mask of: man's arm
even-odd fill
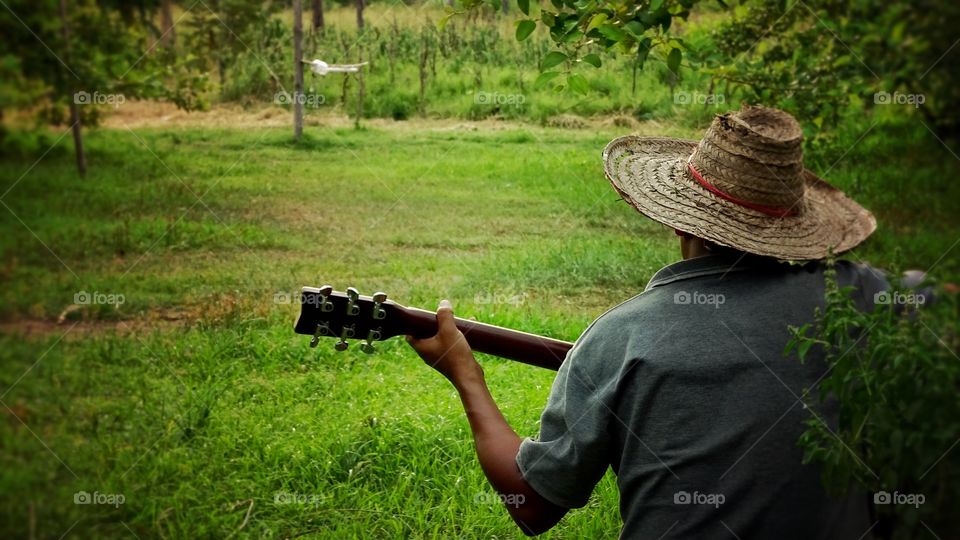
[[[521,440],[505,420],[488,390],[481,367],[476,361],[470,348],[462,334],[456,327],[451,306],[445,299],[437,310],[438,332],[436,336],[419,340],[408,335],[408,341],[426,363],[444,375],[457,389],[469,421],[474,438],[477,453],[482,469],[493,487],[501,495],[511,516],[526,535],[537,535],[553,527],[568,511],[546,500],[525,481],[515,463]]]

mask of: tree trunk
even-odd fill
[[[418,111],[421,117],[425,116],[425,98],[427,75],[427,65],[429,57],[429,45],[426,30],[424,30],[421,42],[422,49],[421,52],[419,66],[419,90]]]
[[[365,87],[364,70],[360,69],[357,73],[358,83],[358,92],[357,107],[355,121],[355,129],[359,129],[361,124],[360,123],[363,116],[365,95]],[[360,52],[358,60],[358,63],[363,63],[363,48],[361,44],[359,48]]]
[[[299,140],[302,136],[303,124],[303,108],[304,104],[303,87],[302,39],[302,0],[293,0],[293,11],[294,19],[293,24],[294,54],[294,77],[295,75],[293,101],[294,127],[295,140]]]
[[[82,129],[76,94],[68,89],[71,126],[75,148],[76,162],[79,174],[82,176],[86,175],[87,165],[82,136]],[[64,62],[70,62],[71,58],[70,36],[66,8],[66,0],[59,0],[59,12],[62,24],[61,29],[64,42]],[[66,76],[64,80],[69,80]]]
[[[323,0],[312,0],[312,27],[314,31],[319,30],[323,30],[325,26],[323,8]]]
[[[162,31],[161,38],[161,42],[164,47],[171,50],[175,45],[175,30],[172,9],[172,0],[163,0],[161,6],[161,27]]]
[[[502,10],[503,14],[508,14],[509,12],[510,5],[509,0],[502,0],[501,3]]]
[[[364,28],[364,20],[363,13],[365,6],[365,0],[355,0],[356,4],[357,22],[358,29],[362,31]]]

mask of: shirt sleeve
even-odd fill
[[[546,407],[542,414],[539,438],[535,440],[527,438],[522,442],[516,460],[523,477],[539,494],[552,503],[565,508],[578,508],[586,505],[594,488],[603,476],[609,464],[609,446],[608,427],[613,413],[610,407],[614,381],[604,380],[606,376],[590,366],[601,365],[600,358],[590,358],[591,350],[588,340],[581,339],[568,355],[555,378]]]

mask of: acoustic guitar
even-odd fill
[[[419,338],[434,336],[437,330],[436,314],[430,311],[404,306],[388,299],[386,293],[378,292],[371,296],[360,295],[356,288],[350,287],[344,292],[334,291],[332,286],[326,285],[318,288],[303,287],[300,294],[301,311],[294,328],[296,333],[312,336],[311,347],[316,347],[322,337],[336,338],[335,349],[342,352],[349,347],[348,339],[361,339],[360,349],[367,354],[375,352],[374,342],[400,335],[412,335]],[[474,351],[558,371],[573,343],[456,317],[456,325]]]

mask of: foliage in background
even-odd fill
[[[956,398],[960,383],[960,312],[955,294],[938,294],[935,302],[914,290],[893,290],[886,293],[872,312],[858,311],[850,295],[852,288],[838,288],[835,269],[827,272],[826,308],[817,315],[816,324],[792,329],[794,336],[786,351],[796,350],[803,361],[813,347],[824,350],[829,371],[816,389],[805,395],[808,408],[816,411],[827,399],[835,399],[839,408],[839,424],[828,429],[818,418],[811,418],[799,443],[805,449],[805,461],[822,466],[824,484],[832,491],[842,493],[856,485],[868,492],[882,521],[874,532],[885,538],[905,539],[926,536],[926,528],[943,533],[957,530],[956,500],[960,499],[960,454],[954,450],[960,430],[960,401]]]
[[[254,2],[247,0],[213,0],[204,5],[194,5],[191,9],[189,15],[184,17],[183,27],[186,45],[184,50],[201,59],[203,67],[217,74],[218,85],[222,94],[231,82],[227,74],[229,69],[251,56],[258,58],[258,64],[267,68],[257,72],[258,81],[247,81],[252,84],[272,83],[281,86],[290,82],[279,79],[276,72],[270,66],[279,66],[293,57],[289,54],[281,58],[269,53],[278,47],[277,38],[284,39],[288,47],[290,42],[286,33],[278,34],[279,22],[271,18],[281,6],[275,1]]]
[[[743,89],[753,101],[765,103],[776,103],[821,127],[832,129],[851,115],[883,105],[914,105],[929,126],[942,138],[956,138],[960,133],[960,113],[955,105],[960,99],[960,54],[954,50],[960,19],[960,3],[940,0],[920,6],[909,3],[878,0],[809,0],[789,2],[785,0],[753,0],[739,4],[731,18],[722,22],[714,33],[713,46],[699,54],[711,75],[724,82],[725,89]]]
[[[542,65],[544,71],[537,80],[537,84],[561,89],[568,88],[579,94],[587,94],[590,88],[587,80],[582,74],[569,71],[572,64],[582,63],[599,69],[603,62],[595,50],[615,52],[633,59],[634,69],[642,68],[652,50],[661,55],[672,75],[670,87],[678,76],[682,57],[683,42],[669,32],[674,19],[687,19],[696,0],[661,0],[639,1],[622,0],[611,2],[564,0],[552,0],[541,4],[534,0],[533,5],[539,8],[539,17],[517,21],[516,38],[520,41],[527,39],[539,24],[548,29],[550,38],[559,48],[547,54]],[[531,16],[530,0],[518,0],[518,7],[524,15]],[[483,0],[463,0],[468,9],[483,4]],[[560,83],[562,71],[553,69],[562,65],[568,69],[566,79]],[[493,2],[495,10],[499,3]]]
[[[5,111],[20,109],[34,110],[45,123],[66,124],[66,106],[78,92],[97,93],[101,95],[123,95],[123,99],[148,98],[170,99],[187,108],[196,107],[205,82],[204,74],[196,72],[192,55],[177,56],[155,51],[158,34],[148,19],[156,2],[97,2],[90,0],[68,2],[67,13],[70,32],[69,56],[61,31],[62,25],[57,0],[30,1],[13,0],[5,4],[6,12],[0,19],[0,32],[5,37],[0,43],[0,70],[4,75],[0,80],[0,119]],[[84,124],[96,123],[101,109],[81,106]]]
[[[445,14],[438,3],[375,2],[368,10],[365,30],[356,30],[351,6],[328,9],[326,29],[308,33],[304,54],[334,62],[370,61],[364,74],[367,90],[363,116],[405,119],[413,116],[547,120],[565,116],[621,115],[640,120],[678,116],[703,124],[714,112],[734,108],[743,100],[779,106],[801,118],[816,139],[835,138],[845,120],[900,98],[924,101],[897,107],[904,117],[919,117],[943,139],[956,134],[959,54],[951,54],[950,41],[960,7],[939,0],[929,11],[871,0],[853,2],[748,0],[734,4],[670,0],[603,2],[517,2],[518,15],[503,14],[501,4],[467,0]],[[157,1],[113,4],[87,0],[71,8],[73,24],[77,27],[77,81],[63,80],[63,66],[12,16],[2,19],[10,39],[1,61],[0,109],[23,108],[46,102],[44,120],[63,122],[62,102],[73,85],[127,96],[170,99],[183,108],[203,108],[211,101],[233,101],[251,105],[271,105],[282,92],[289,93],[292,76],[290,21],[286,3],[227,0],[182,6],[176,18],[179,38],[174,47],[157,47]],[[308,108],[355,112],[356,76],[307,77]],[[61,50],[54,2],[47,1],[32,10],[20,1],[11,5],[53,50]],[[84,107],[84,116],[93,119],[97,107]]]

